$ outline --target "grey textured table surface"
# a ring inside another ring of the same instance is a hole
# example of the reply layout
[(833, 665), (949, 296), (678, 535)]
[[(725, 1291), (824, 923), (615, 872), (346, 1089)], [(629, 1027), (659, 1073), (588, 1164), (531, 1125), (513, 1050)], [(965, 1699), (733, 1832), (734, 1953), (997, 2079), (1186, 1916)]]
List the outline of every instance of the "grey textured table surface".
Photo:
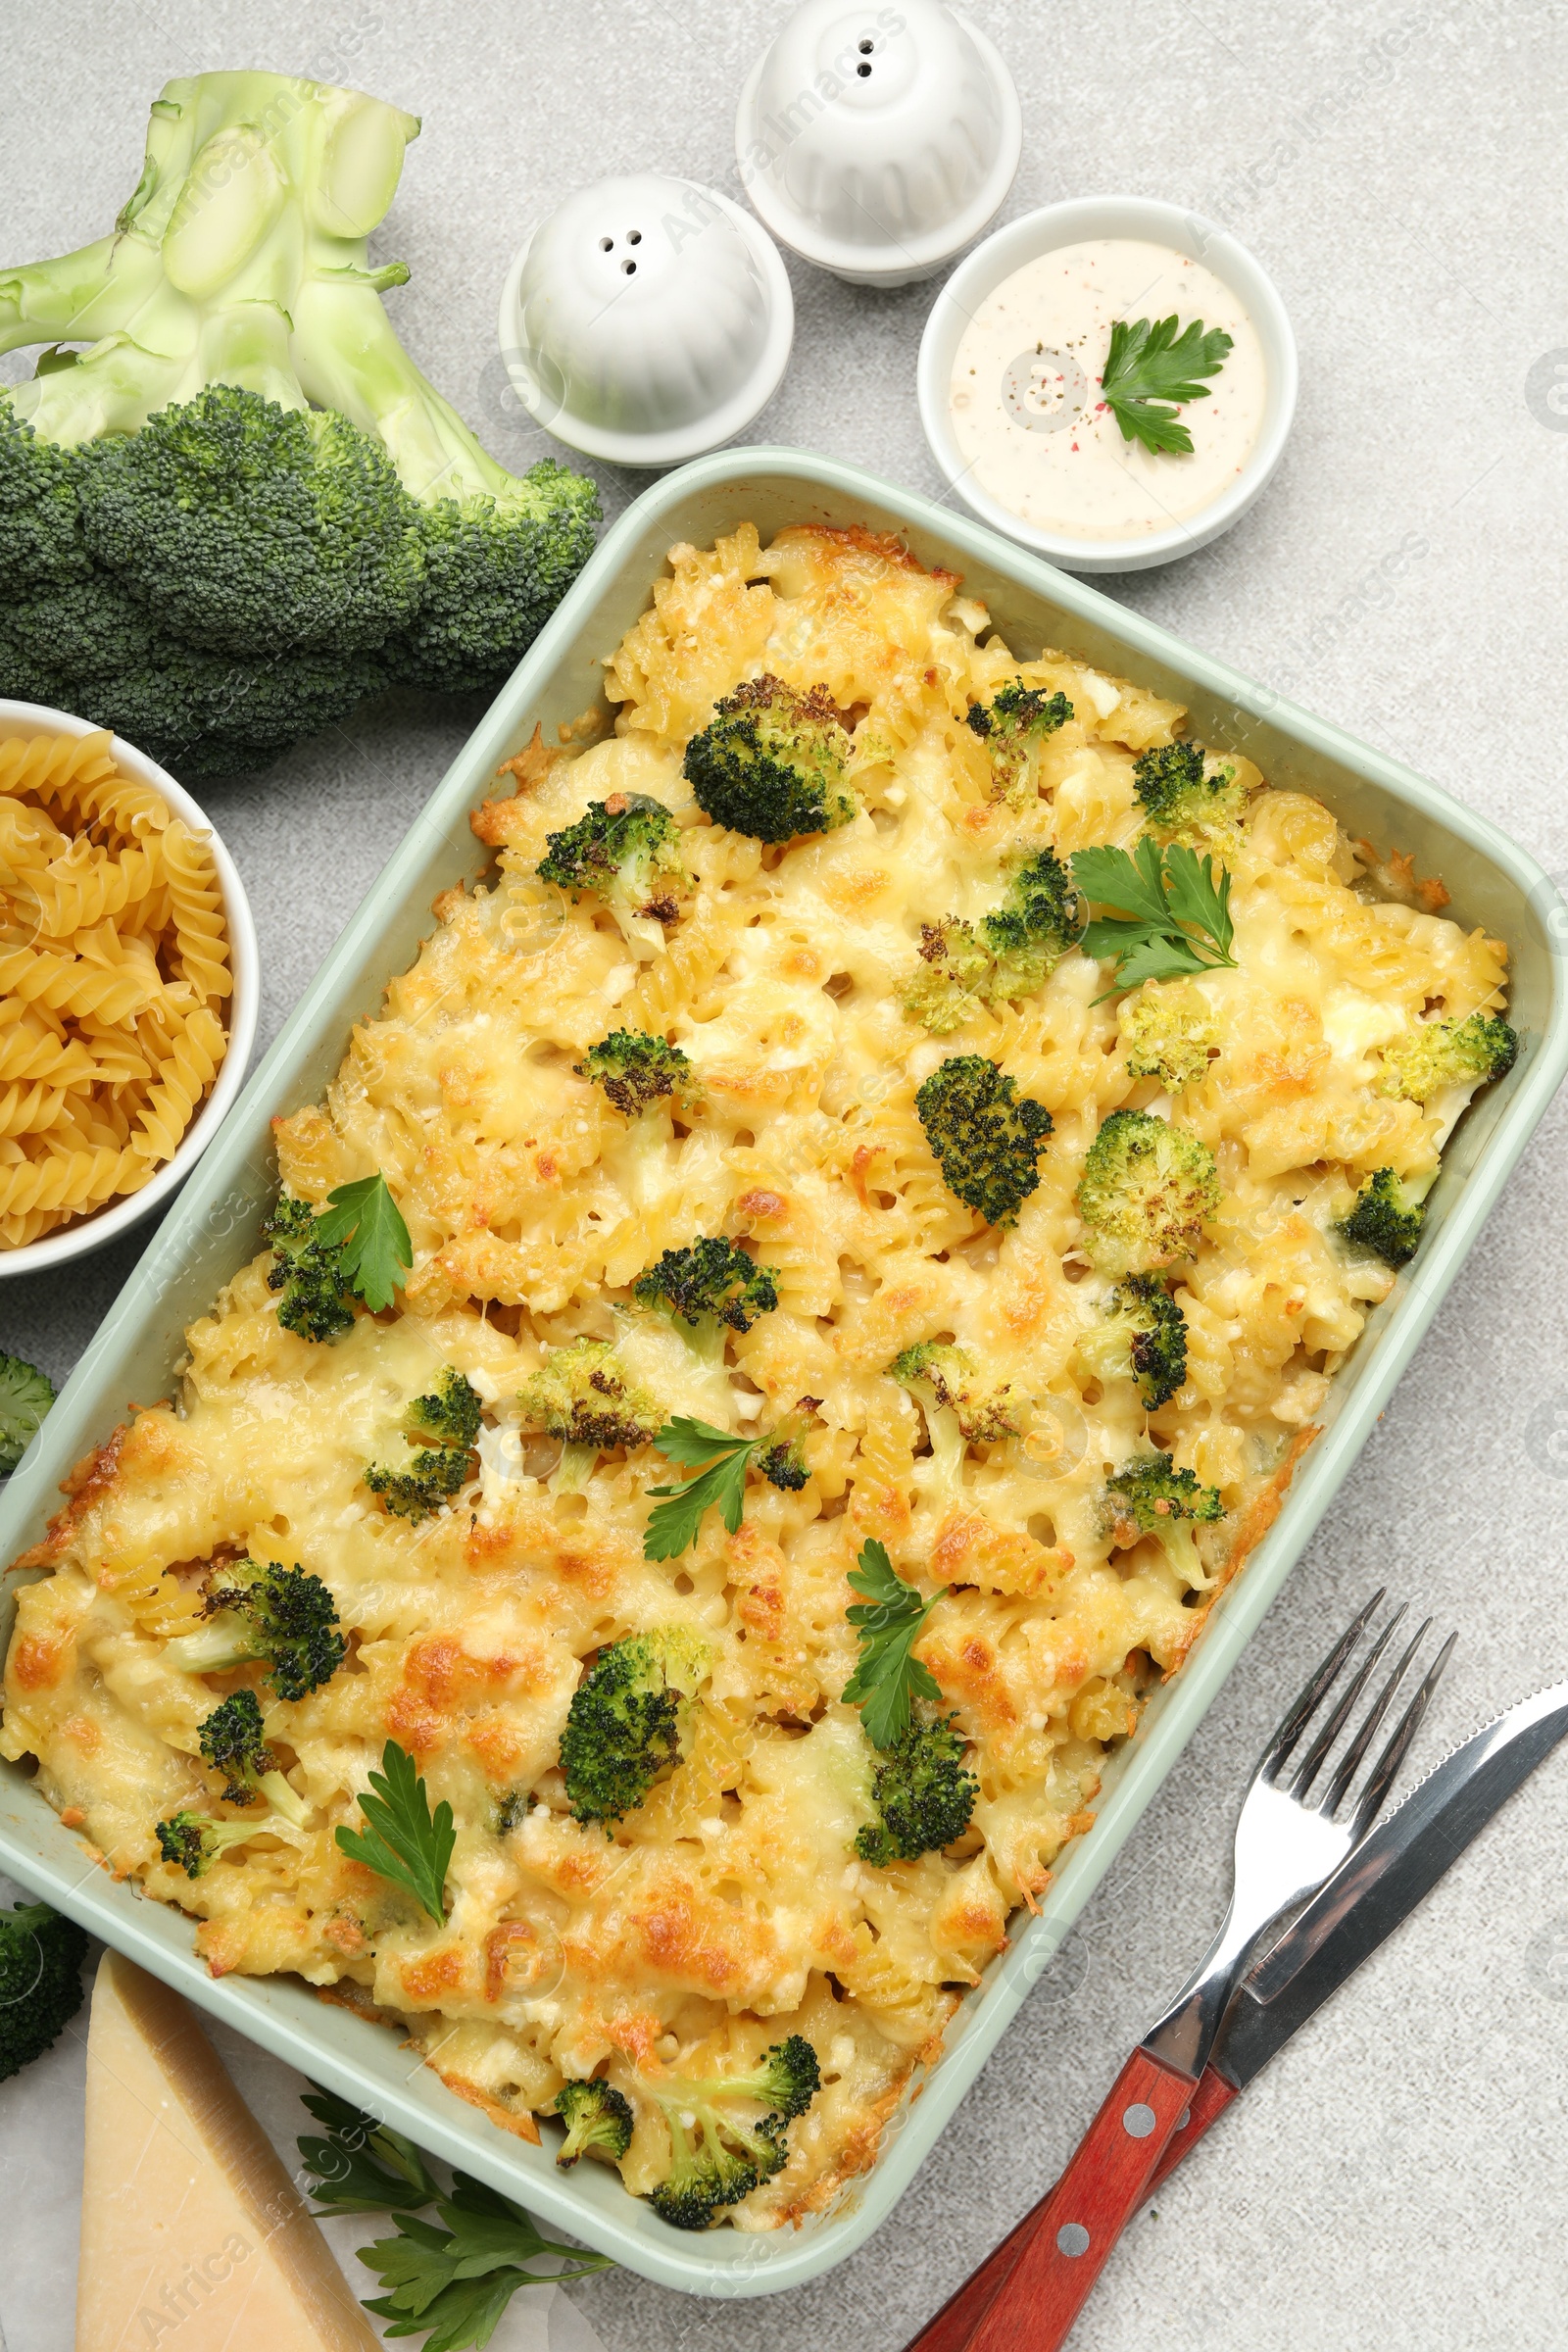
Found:
[[(1166, 570), (1102, 583), (1123, 600), (1402, 758), (1505, 826), (1557, 874), (1568, 868), (1560, 712), (1568, 531), (1568, 348), (1559, 212), (1568, 8), (1154, 1), (1113, 11), (1086, 0), (974, 0), (1022, 89), (1026, 153), (1006, 215), (1075, 194), (1124, 189), (1172, 198), (1220, 220), (1255, 251), (1282, 290), (1300, 342), (1302, 393), (1293, 443), (1265, 499), (1218, 545)], [(1336, 1620), (1378, 1580), (1466, 1630), (1425, 1744), (1428, 1759), (1496, 1707), (1567, 1670), (1568, 1373), (1563, 1353), (1568, 1194), (1562, 1104), (1547, 1119), (1358, 1465), (1278, 1605), (1051, 1976), (1032, 1998), (895, 2217), (858, 2255), (790, 2301), (695, 2303), (616, 2274), (573, 2292), (612, 2352), (788, 2352), (806, 2346), (898, 2347), (1053, 2178), (1133, 2041), (1208, 1936), (1222, 1895), (1231, 1815), (1255, 1748)], [(1567, 2335), (1568, 1756), (1559, 1757), (1255, 2088), (1128, 2236), (1073, 2339), (1075, 2352), (1358, 2352), (1361, 2346), (1548, 2352)], [(148, 101), (170, 74), (246, 64), (356, 82), (424, 118), (378, 252), (411, 265), (392, 311), (415, 356), (516, 466), (549, 448), (500, 397), (493, 336), (498, 284), (520, 232), (564, 193), (607, 172), (655, 167), (733, 188), (732, 117), (742, 74), (783, 11), (770, 0), (161, 0), (154, 10), (67, 4), (7, 18), (3, 126), (7, 258), (30, 260), (100, 234), (136, 179)], [(206, 803), (241, 863), (262, 938), (267, 1043), (475, 715), (433, 704), (322, 736), (264, 775), (208, 788)], [(754, 435), (835, 453), (928, 493), (941, 488), (915, 417), (913, 362), (931, 287), (871, 295), (792, 265), (800, 320), (790, 374)], [(74, 2042), (0, 2094), (0, 2315), (13, 2352), (62, 2352), (69, 2341), (81, 2051)], [(65, 1374), (133, 1260), (128, 1248), (0, 1289), (0, 1343)], [(600, 468), (612, 513), (639, 484)], [(289, 2131), (286, 2082), (271, 2083), (270, 2117)]]

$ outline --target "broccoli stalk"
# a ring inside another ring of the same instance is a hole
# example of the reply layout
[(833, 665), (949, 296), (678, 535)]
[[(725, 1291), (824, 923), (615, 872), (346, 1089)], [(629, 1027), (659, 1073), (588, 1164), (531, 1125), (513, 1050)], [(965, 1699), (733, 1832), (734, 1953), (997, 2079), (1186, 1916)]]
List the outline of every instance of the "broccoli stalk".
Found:
[(974, 704), (967, 712), (968, 727), (985, 742), (992, 772), (992, 799), (1019, 808), (1038, 794), (1039, 752), (1051, 736), (1075, 716), (1073, 708), (1062, 693), (1048, 694), (1042, 689), (1026, 687), (1019, 678), (1001, 686), (989, 704)]
[(708, 1369), (721, 1365), (728, 1333), (745, 1334), (759, 1315), (775, 1310), (779, 1299), (772, 1269), (759, 1266), (735, 1244), (722, 1238), (703, 1238), (682, 1250), (666, 1250), (633, 1284), (633, 1296), (642, 1306), (667, 1314)]
[(664, 1418), (656, 1402), (628, 1376), (612, 1344), (584, 1337), (552, 1351), (518, 1395), (524, 1425), (562, 1440), (564, 1451), (551, 1485), (556, 1492), (576, 1492), (587, 1482), (601, 1453), (623, 1447), (630, 1451), (652, 1441)]
[(347, 1652), (333, 1598), (324, 1583), (299, 1566), (262, 1565), (246, 1557), (214, 1570), (204, 1582), (203, 1629), (171, 1640), (166, 1655), (182, 1671), (198, 1674), (220, 1672), (251, 1659), (267, 1659), (272, 1689), (282, 1700), (299, 1700), (331, 1679)]
[(19, 1466), (24, 1452), (56, 1398), (56, 1390), (45, 1374), (17, 1356), (0, 1352), (0, 1476), (10, 1476)]
[(956, 1719), (916, 1709), (906, 1731), (880, 1755), (871, 1780), (871, 1795), (880, 1819), (859, 1829), (855, 1839), (855, 1852), (877, 1868), (895, 1861), (911, 1861), (927, 1851), (941, 1851), (967, 1831), (979, 1790), (979, 1783), (964, 1767), (967, 1742), (954, 1727)]
[(1221, 764), (1209, 769), (1203, 748), (1190, 742), (1179, 741), (1146, 751), (1135, 761), (1134, 786), (1149, 823), (1171, 837), (1195, 841), (1200, 845), (1233, 837), (1248, 795), (1233, 766)]
[(1016, 1085), (995, 1062), (978, 1054), (950, 1057), (922, 1083), (916, 1094), (914, 1107), (950, 1191), (993, 1225), (1014, 1225), (1022, 1203), (1039, 1183), (1038, 1159), (1054, 1125), (1049, 1111), (1032, 1098), (1017, 1098)]
[(688, 742), (682, 769), (702, 809), (714, 823), (772, 845), (834, 829), (852, 820), (858, 803), (843, 781), (851, 746), (828, 688), (820, 686), (803, 695), (770, 675), (741, 684), (715, 707), (712, 721)]
[(223, 1800), (242, 1806), (264, 1800), (296, 1829), (305, 1827), (310, 1810), (286, 1780), (264, 1737), (261, 1709), (255, 1692), (246, 1688), (229, 1694), (204, 1721), (199, 1732), (200, 1752), (207, 1765), (224, 1776)]
[(89, 1944), (84, 1931), (41, 1902), (0, 1912), (0, 2082), (14, 2076), (52, 2045), (81, 2006), (83, 1994), (79, 1972)]
[(182, 1809), (154, 1827), (163, 1859), (192, 1880), (201, 1878), (229, 1848), (244, 1843), (259, 1835), (273, 1835), (292, 1844), (300, 1842), (297, 1827), (272, 1810), (263, 1819), (222, 1820), (188, 1809)]
[(1076, 1200), (1086, 1228), (1085, 1247), (1095, 1266), (1115, 1276), (1153, 1271), (1191, 1253), (1200, 1240), (1203, 1221), (1217, 1207), (1223, 1191), (1212, 1153), (1201, 1141), (1149, 1112), (1121, 1108), (1106, 1117), (1088, 1152)]
[(643, 1803), (651, 1788), (680, 1763), (687, 1707), (710, 1669), (708, 1646), (686, 1628), (677, 1626), (627, 1637), (602, 1650), (573, 1694), (561, 1742), (561, 1763), (573, 1818), (581, 1822), (602, 1821), (609, 1836), (616, 1822)]
[(404, 1416), (404, 1430), (411, 1446), (408, 1462), (399, 1470), (372, 1463), (364, 1471), (365, 1485), (382, 1498), (389, 1513), (416, 1521), (432, 1514), (464, 1487), (473, 1473), (473, 1452), (480, 1427), (481, 1399), (463, 1374), (447, 1366), (437, 1392), (415, 1398)]
[(1424, 1201), (1413, 1199), (1391, 1166), (1375, 1170), (1360, 1189), (1351, 1211), (1336, 1226), (1339, 1233), (1357, 1250), (1373, 1254), (1396, 1269), (1413, 1258), (1421, 1238), (1426, 1211)]
[(1177, 1574), (1194, 1590), (1206, 1589), (1212, 1581), (1202, 1567), (1190, 1523), (1213, 1524), (1225, 1515), (1219, 1490), (1201, 1485), (1191, 1469), (1176, 1470), (1170, 1453), (1158, 1452), (1139, 1457), (1105, 1483), (1116, 1542), (1126, 1546), (1145, 1535), (1156, 1536)]
[[(671, 2226), (685, 2230), (706, 2230), (723, 2207), (734, 2204), (782, 2168), (788, 2157), (784, 2127), (807, 2110), (820, 2085), (820, 2066), (813, 2046), (794, 2034), (767, 2051), (752, 2075), (702, 2082), (673, 2079), (648, 2085), (670, 2132), (671, 2168), (649, 2194), (655, 2210)], [(752, 2102), (767, 2111), (756, 2122), (734, 2112), (733, 2101)]]
[(1088, 1370), (1101, 1381), (1123, 1379), (1135, 1381), (1144, 1407), (1152, 1412), (1175, 1396), (1186, 1378), (1187, 1348), (1185, 1317), (1162, 1280), (1153, 1274), (1130, 1274), (1112, 1290), (1098, 1321), (1080, 1333), (1075, 1351)]
[(563, 2169), (571, 2169), (585, 2153), (601, 2154), (614, 2163), (624, 2156), (629, 2145), (634, 2123), (632, 2107), (619, 2090), (608, 2082), (597, 2079), (568, 2081), (555, 2098), (555, 2111), (567, 2126), (556, 2162)]
[(1019, 1430), (1009, 1387), (987, 1387), (967, 1349), (951, 1344), (921, 1342), (902, 1351), (888, 1367), (889, 1376), (917, 1396), (924, 1409), (940, 1490), (951, 1504), (959, 1499), (966, 1445), (997, 1443)]
[(585, 894), (602, 899), (612, 912), (629, 946), (663, 950), (663, 928), (679, 919), (678, 899), (692, 887), (680, 850), (680, 830), (664, 805), (645, 795), (614, 793), (606, 802), (592, 803), (577, 823), (548, 837), (547, 854), (537, 868), (539, 877), (567, 891), (574, 901)]
[(1460, 1021), (1443, 1020), (1418, 1022), (1412, 1030), (1384, 1048), (1378, 1093), (1424, 1104), (1449, 1088), (1472, 1087), (1506, 1075), (1518, 1054), (1518, 1037), (1507, 1022), (1496, 1016), (1475, 1013)]

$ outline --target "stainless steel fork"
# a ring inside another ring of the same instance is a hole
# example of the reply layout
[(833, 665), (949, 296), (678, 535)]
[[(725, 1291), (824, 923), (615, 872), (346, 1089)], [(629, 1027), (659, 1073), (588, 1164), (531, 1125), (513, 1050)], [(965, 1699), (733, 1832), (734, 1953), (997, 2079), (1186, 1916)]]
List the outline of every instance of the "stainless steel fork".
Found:
[[(1341, 1636), (1276, 1729), (1252, 1776), (1237, 1826), (1232, 1901), (1215, 1940), (1173, 2003), (1133, 2054), (1062, 2177), (1012, 2239), (1014, 2259), (976, 2325), (939, 2339), (974, 2352), (1057, 2352), (1182, 2119), (1204, 2066), (1234, 1983), (1265, 1930), (1318, 1889), (1369, 1828), (1383, 1805), (1454, 1645), (1452, 1633), (1445, 1640), (1359, 1789), (1353, 1784), (1432, 1623), (1430, 1617), (1407, 1642), (1336, 1761), (1332, 1753), (1406, 1614), (1401, 1605), (1368, 1642), (1368, 1629), (1385, 1595), (1381, 1589)], [(938, 2338), (927, 2331), (908, 2352), (938, 2352)]]

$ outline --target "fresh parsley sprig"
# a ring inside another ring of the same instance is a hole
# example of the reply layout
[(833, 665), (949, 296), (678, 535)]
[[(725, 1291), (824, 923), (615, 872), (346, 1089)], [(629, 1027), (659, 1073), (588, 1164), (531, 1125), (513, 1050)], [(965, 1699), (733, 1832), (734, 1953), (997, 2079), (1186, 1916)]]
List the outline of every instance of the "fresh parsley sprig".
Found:
[(336, 1187), (328, 1196), (328, 1206), (318, 1215), (316, 1239), (323, 1245), (339, 1247), (344, 1278), (374, 1313), (391, 1305), (396, 1291), (412, 1269), (413, 1255), (409, 1230), (381, 1171), (371, 1177)]
[(866, 1599), (847, 1609), (848, 1621), (857, 1628), (860, 1645), (858, 1664), (841, 1695), (847, 1703), (859, 1705), (866, 1734), (876, 1747), (886, 1750), (909, 1728), (912, 1698), (938, 1699), (941, 1687), (922, 1662), (912, 1655), (912, 1646), (935, 1603), (946, 1595), (946, 1586), (927, 1598), (897, 1575), (884, 1545), (870, 1539), (862, 1547), (848, 1583)]
[(1137, 440), (1154, 454), (1191, 454), (1195, 445), (1174, 405), (1208, 396), (1206, 386), (1198, 378), (1218, 374), (1233, 346), (1233, 338), (1222, 329), (1204, 330), (1201, 320), (1190, 320), (1178, 337), (1176, 314), (1161, 320), (1115, 321), (1111, 326), (1108, 352), (1102, 377), (1102, 398), (1116, 419), (1125, 441)]
[(310, 2174), (318, 2210), (348, 2214), (418, 2210), (442, 2193), (420, 2151), (408, 2138), (330, 2092), (318, 2089), (302, 2097), (302, 2104), (327, 2128), (325, 2137), (300, 2137), (298, 2144), (304, 2165)]
[(1235, 968), (1233, 925), (1229, 909), (1231, 877), (1226, 869), (1178, 842), (1163, 848), (1145, 835), (1133, 856), (1119, 848), (1102, 846), (1074, 853), (1071, 863), (1074, 884), (1088, 900), (1124, 910), (1121, 915), (1096, 917), (1087, 924), (1078, 945), (1091, 958), (1115, 961), (1114, 984), (1097, 1002), (1151, 980), (1162, 980), (1217, 968)]
[(383, 1878), (408, 1889), (439, 1926), (445, 1923), (444, 1886), (456, 1839), (452, 1806), (444, 1799), (430, 1812), (424, 1780), (417, 1773), (415, 1761), (397, 1742), (389, 1740), (384, 1746), (381, 1771), (368, 1773), (371, 1792), (359, 1797), (360, 1810), (367, 1826), (364, 1833), (339, 1826), (334, 1836), (340, 1849)]
[(682, 1483), (648, 1490), (653, 1496), (663, 1497), (650, 1516), (644, 1540), (644, 1557), (652, 1561), (676, 1557), (696, 1542), (703, 1517), (710, 1506), (720, 1507), (728, 1533), (737, 1533), (742, 1522), (746, 1469), (760, 1439), (737, 1436), (691, 1417), (679, 1416), (660, 1430), (653, 1442), (657, 1450), (681, 1467), (702, 1467), (700, 1476)]

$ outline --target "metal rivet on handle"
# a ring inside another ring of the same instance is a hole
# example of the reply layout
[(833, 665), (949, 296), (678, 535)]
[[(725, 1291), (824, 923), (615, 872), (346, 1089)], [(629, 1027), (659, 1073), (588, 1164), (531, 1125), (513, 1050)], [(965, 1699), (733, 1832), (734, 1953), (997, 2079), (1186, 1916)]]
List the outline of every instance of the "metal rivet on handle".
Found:
[(1091, 2242), (1090, 2233), (1082, 2224), (1068, 2222), (1059, 2229), (1056, 2235), (1056, 2244), (1059, 2252), (1066, 2257), (1076, 2258), (1088, 2251)]
[(1191, 2110), (1188, 2106), (1182, 2112), (1176, 2127), (1178, 2131), (1184, 2130), (1189, 2126), (1191, 2119)]
[(1124, 2129), (1130, 2136), (1139, 2139), (1146, 2138), (1155, 2131), (1157, 2119), (1152, 2107), (1145, 2103), (1139, 2102), (1130, 2105), (1124, 2112), (1122, 2119)]

